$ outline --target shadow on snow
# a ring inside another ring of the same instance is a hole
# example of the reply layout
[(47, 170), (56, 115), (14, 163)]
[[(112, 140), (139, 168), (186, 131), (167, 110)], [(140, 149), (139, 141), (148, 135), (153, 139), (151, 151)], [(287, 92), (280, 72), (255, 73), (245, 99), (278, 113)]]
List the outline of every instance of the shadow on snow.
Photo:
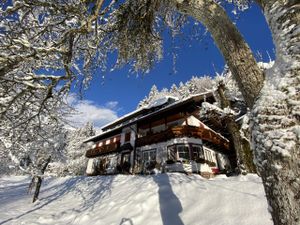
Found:
[[(82, 198), (82, 204), (77, 208), (71, 209), (79, 213), (83, 212), (88, 209), (93, 209), (95, 204), (106, 195), (110, 195), (110, 191), (114, 176), (110, 176), (100, 177), (88, 177), (81, 176), (83, 177), (73, 177), (68, 179), (62, 183), (57, 184), (43, 189), (43, 185), (44, 186), (51, 182), (51, 178), (44, 180), (42, 184), (40, 196), (46, 196), (41, 198), (36, 204), (29, 203), (27, 204), (32, 204), (32, 209), (10, 218), (3, 221), (0, 221), (0, 225), (5, 224), (13, 220), (15, 220), (34, 212), (41, 209), (55, 201), (61, 199), (70, 192), (76, 193), (76, 197)], [(10, 197), (10, 203), (13, 199), (21, 197), (19, 191), (24, 192), (21, 194), (25, 195), (28, 186), (27, 184), (23, 184), (18, 186), (14, 186), (14, 188), (9, 195)], [(84, 189), (80, 188), (80, 184), (83, 180), (89, 184), (94, 186), (97, 185), (99, 186), (92, 188), (95, 190), (93, 193), (83, 194), (86, 193)], [(53, 193), (49, 195), (46, 194), (49, 192)], [(24, 188), (24, 191), (19, 188)]]
[(179, 215), (182, 211), (182, 206), (179, 200), (173, 191), (170, 183), (169, 176), (166, 174), (162, 174), (158, 176), (153, 176), (153, 179), (158, 186), (158, 192), (160, 211), (162, 219), (163, 225), (184, 225), (184, 224)]

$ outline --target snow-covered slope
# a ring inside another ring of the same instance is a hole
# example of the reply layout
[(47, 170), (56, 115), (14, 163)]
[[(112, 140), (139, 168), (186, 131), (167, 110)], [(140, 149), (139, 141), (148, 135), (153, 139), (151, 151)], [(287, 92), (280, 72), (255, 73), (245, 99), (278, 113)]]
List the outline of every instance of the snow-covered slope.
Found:
[(175, 174), (160, 174), (152, 176), (129, 176), (121, 175), (115, 176), (47, 178), (43, 184), (39, 201), (34, 204), (31, 203), (31, 197), (26, 194), (29, 178), (25, 177), (0, 177), (0, 224), (47, 224), (64, 225), (68, 224), (109, 225), (238, 225), (272, 225), (270, 215), (267, 210), (267, 204), (260, 178), (255, 175), (251, 175), (228, 178), (224, 176), (220, 176), (213, 179), (207, 180), (197, 175)]

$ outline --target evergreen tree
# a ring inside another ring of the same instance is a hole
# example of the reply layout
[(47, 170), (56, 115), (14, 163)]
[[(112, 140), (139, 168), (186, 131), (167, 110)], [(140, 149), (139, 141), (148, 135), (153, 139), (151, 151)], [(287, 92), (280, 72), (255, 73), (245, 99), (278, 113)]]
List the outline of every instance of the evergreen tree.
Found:
[(148, 102), (150, 102), (155, 99), (159, 92), (156, 85), (153, 85), (151, 88), (151, 89), (148, 96)]
[(180, 97), (178, 89), (176, 85), (177, 84), (172, 84), (172, 85), (169, 92), (171, 96), (173, 96), (179, 98)]
[(186, 85), (182, 84), (184, 83), (182, 82), (179, 83), (178, 91), (181, 97), (179, 98), (182, 98), (180, 99), (185, 98), (189, 96), (189, 91)]

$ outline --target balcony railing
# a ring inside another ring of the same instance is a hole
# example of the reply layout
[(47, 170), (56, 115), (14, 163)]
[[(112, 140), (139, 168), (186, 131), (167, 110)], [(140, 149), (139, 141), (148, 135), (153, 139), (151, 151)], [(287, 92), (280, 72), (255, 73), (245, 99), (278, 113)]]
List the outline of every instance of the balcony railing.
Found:
[(120, 148), (120, 142), (116, 142), (118, 143), (112, 143), (108, 145), (106, 145), (99, 147), (94, 148), (87, 150), (86, 155), (87, 158), (91, 158), (107, 154), (111, 153), (118, 152)]
[(175, 126), (159, 133), (149, 134), (143, 137), (138, 138), (136, 141), (136, 147), (138, 147), (152, 144), (162, 142), (164, 142), (174, 138), (188, 137), (192, 137), (201, 139), (212, 143), (221, 147), (225, 149), (229, 149), (229, 142), (211, 130), (203, 127), (180, 126), (179, 126)]

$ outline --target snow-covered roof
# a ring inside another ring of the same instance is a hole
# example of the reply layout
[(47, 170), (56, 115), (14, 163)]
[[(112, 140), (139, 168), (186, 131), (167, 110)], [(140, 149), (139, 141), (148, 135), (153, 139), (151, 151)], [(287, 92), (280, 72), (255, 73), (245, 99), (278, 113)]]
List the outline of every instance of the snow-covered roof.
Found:
[(114, 124), (116, 124), (124, 120), (133, 116), (136, 116), (144, 111), (145, 111), (146, 108), (142, 107), (143, 108), (140, 108), (127, 114), (126, 114), (119, 118), (109, 123), (102, 127), (100, 128), (103, 130), (104, 130), (113, 125)]
[(112, 122), (107, 124), (100, 129), (105, 130), (114, 125), (117, 126), (117, 125), (122, 123), (122, 121), (127, 122), (125, 121), (130, 119), (128, 118), (137, 117), (144, 112), (148, 111), (153, 108), (159, 107), (170, 102), (178, 101), (178, 98), (171, 96), (166, 96), (162, 98), (160, 98), (152, 102), (148, 105), (144, 106), (125, 115), (121, 117), (116, 120), (112, 121)]
[(164, 97), (157, 99), (151, 102), (151, 103), (144, 107), (144, 108), (149, 109), (156, 107), (161, 106), (169, 102), (171, 101), (169, 100), (173, 100), (173, 102), (180, 100), (176, 97), (172, 96), (164, 96)]

